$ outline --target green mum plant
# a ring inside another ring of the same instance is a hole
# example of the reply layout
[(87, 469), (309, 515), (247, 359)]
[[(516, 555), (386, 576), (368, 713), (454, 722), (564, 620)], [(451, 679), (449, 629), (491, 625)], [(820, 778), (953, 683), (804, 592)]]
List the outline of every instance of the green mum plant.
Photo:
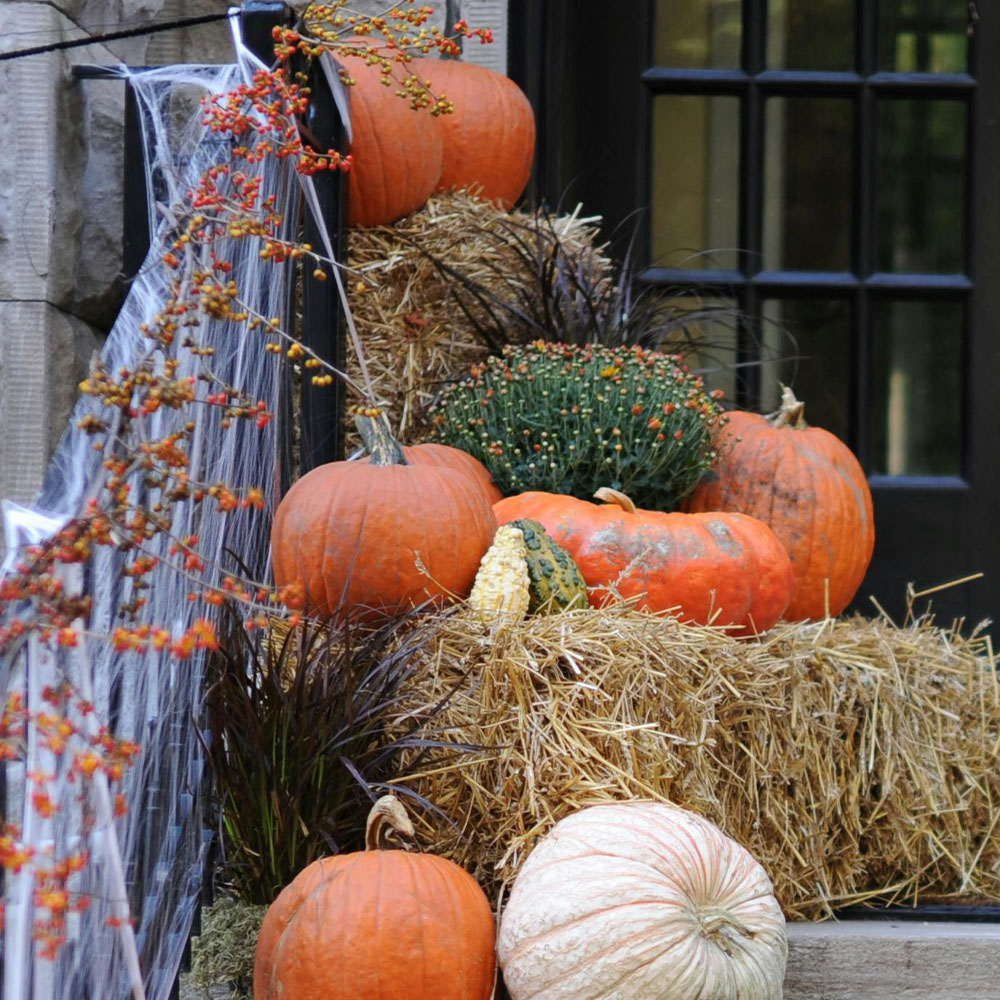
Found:
[(702, 379), (689, 371), (682, 357), (633, 347), (538, 342), (504, 347), (501, 354), (473, 367), (468, 377), (445, 388), (434, 408), (434, 438), (472, 453), (487, 466), (496, 484), (507, 494), (539, 489), (588, 499), (604, 485), (625, 492), (642, 509), (674, 510), (713, 463), (716, 432), (725, 419), (720, 406), (721, 391), (707, 391)]

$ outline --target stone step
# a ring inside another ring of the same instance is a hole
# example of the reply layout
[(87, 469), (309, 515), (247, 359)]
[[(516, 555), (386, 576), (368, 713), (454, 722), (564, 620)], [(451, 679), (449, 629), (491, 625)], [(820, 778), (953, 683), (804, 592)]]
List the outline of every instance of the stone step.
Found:
[(1000, 1000), (1000, 923), (896, 921), (880, 920), (849, 920), (819, 923), (793, 923), (788, 925), (789, 955), (783, 1000)]

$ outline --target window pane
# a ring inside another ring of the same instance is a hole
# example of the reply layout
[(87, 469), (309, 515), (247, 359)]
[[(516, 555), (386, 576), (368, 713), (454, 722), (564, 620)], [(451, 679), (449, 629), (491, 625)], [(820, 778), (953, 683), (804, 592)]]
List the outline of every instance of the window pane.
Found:
[(731, 269), (735, 267), (738, 230), (738, 157), (739, 99), (728, 97), (664, 96), (654, 100), (652, 204), (653, 264), (658, 266)]
[(826, 429), (846, 442), (848, 438), (849, 424), (851, 353), (851, 306), (847, 300), (784, 299), (766, 301), (763, 312), (764, 363), (761, 372), (761, 410), (777, 410), (781, 384), (792, 387), (798, 399), (805, 403), (805, 420), (811, 425)]
[(727, 296), (701, 296), (685, 293), (669, 300), (672, 330), (666, 337), (651, 345), (666, 352), (683, 354), (690, 368), (702, 376), (710, 389), (722, 389), (728, 402), (734, 402), (736, 393), (735, 374), (738, 334), (742, 321), (735, 299)]
[(904, 302), (878, 302), (875, 311), (873, 371), (875, 394), (873, 413), (873, 471), (893, 475), (957, 475), (961, 473), (961, 416), (963, 408), (962, 348), (963, 332), (963, 306), (951, 303)]
[(767, 66), (773, 69), (826, 70), (851, 70), (854, 66), (854, 20), (855, 0), (772, 0), (768, 5), (767, 40)]
[(765, 182), (764, 261), (766, 269), (843, 271), (849, 269), (852, 208), (852, 108), (849, 100), (822, 98), (771, 98), (765, 107)]
[(879, 32), (880, 68), (889, 71), (944, 73), (964, 72), (967, 67), (967, 23), (970, 5), (966, 0), (884, 0), (880, 3)]
[(877, 213), (878, 235), (877, 266), (882, 271), (959, 272), (963, 270), (966, 105), (959, 101), (937, 100), (889, 100), (879, 102), (877, 144)]
[(741, 37), (741, 0), (657, 0), (654, 57), (658, 66), (678, 68), (739, 68)]

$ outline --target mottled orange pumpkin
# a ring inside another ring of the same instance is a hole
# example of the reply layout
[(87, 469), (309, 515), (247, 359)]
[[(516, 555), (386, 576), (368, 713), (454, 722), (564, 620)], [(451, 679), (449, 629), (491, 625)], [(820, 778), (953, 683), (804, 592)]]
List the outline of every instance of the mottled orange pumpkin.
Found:
[(443, 167), (435, 190), (442, 191), (463, 188), (478, 188), (479, 196), (508, 208), (520, 197), (530, 177), (535, 147), (535, 122), (532, 107), (522, 90), (509, 78), (485, 67), (457, 60), (419, 59), (412, 64), (414, 73), (423, 81), (428, 82), (435, 97), (445, 96), (455, 105), (452, 113), (439, 115), (435, 120), (443, 141)]
[(271, 532), (273, 572), (279, 588), (297, 584), (303, 592), (308, 613), (323, 619), (353, 614), (369, 617), (371, 610), (392, 614), (427, 601), (440, 605), (469, 595), (481, 559), (491, 544), (496, 525), (488, 496), (472, 472), (436, 465), (406, 464), (401, 448), (371, 418), (358, 418), (371, 453), (371, 461), (340, 461), (319, 466), (297, 481), (278, 505)]
[(376, 803), (369, 819), (368, 850), (320, 859), (306, 868), (284, 889), (267, 912), (258, 937), (254, 973), (254, 997), (259, 1000), (490, 1000), (495, 980), (495, 927), (490, 904), (475, 880), (455, 863), (430, 854), (380, 849), (385, 844), (383, 824), (387, 819), (410, 837), (413, 831), (397, 800), (388, 795)]
[(398, 86), (384, 86), (377, 66), (366, 66), (361, 58), (346, 57), (342, 61), (357, 83), (349, 87), (352, 138), (349, 149), (354, 161), (348, 173), (347, 225), (352, 226), (374, 226), (390, 223), (421, 208), (436, 188), (442, 169), (442, 138), (433, 118), (427, 110), (413, 110), (407, 101), (395, 95)]
[(461, 449), (437, 443), (425, 443), (411, 446), (404, 446), (403, 453), (407, 462), (412, 465), (428, 465), (451, 468), (471, 474), (480, 483), (490, 503), (494, 503), (504, 496), (492, 480), (488, 469), (472, 455)]
[(736, 634), (767, 630), (780, 618), (791, 593), (791, 569), (785, 549), (767, 526), (754, 518), (738, 514), (690, 514), (637, 510), (628, 498), (615, 490), (601, 489), (594, 496), (607, 502), (599, 506), (573, 497), (532, 491), (501, 500), (493, 506), (499, 525), (524, 517), (539, 521), (551, 537), (570, 552), (588, 586), (590, 603), (597, 608), (613, 597), (614, 591), (624, 599), (637, 598), (639, 607), (661, 612), (673, 609), (682, 620), (704, 624), (731, 625)]
[(792, 596), (784, 615), (787, 620), (815, 619), (838, 614), (853, 600), (870, 563), (874, 545), (874, 519), (871, 493), (864, 472), (850, 449), (832, 433), (805, 424), (802, 403), (785, 387), (780, 411), (771, 418), (743, 411), (732, 412), (717, 448), (719, 456), (708, 478), (687, 498), (687, 511), (738, 511), (764, 520), (784, 544), (791, 559), (794, 582)]

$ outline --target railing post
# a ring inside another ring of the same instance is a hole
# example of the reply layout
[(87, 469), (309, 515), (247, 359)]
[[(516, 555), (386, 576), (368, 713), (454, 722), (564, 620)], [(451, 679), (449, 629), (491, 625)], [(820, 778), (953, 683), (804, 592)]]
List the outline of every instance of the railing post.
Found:
[[(345, 456), (343, 437), (345, 394), (343, 383), (336, 379), (331, 385), (318, 387), (304, 374), (301, 392), (301, 469), (303, 473), (321, 464), (339, 460)], [(302, 337), (304, 343), (339, 370), (345, 370), (345, 344), (343, 311), (328, 264), (322, 266), (328, 280), (322, 282), (312, 276), (313, 267), (307, 266), (304, 281)], [(346, 152), (345, 130), (322, 70), (314, 60), (310, 74), (311, 100), (307, 125), (320, 146)], [(317, 197), (336, 259), (342, 263), (347, 261), (345, 232), (347, 176), (338, 170), (319, 172), (313, 176)], [(305, 223), (305, 241), (322, 253), (322, 245), (318, 227), (311, 213), (307, 211)]]
[[(300, 389), (299, 472), (304, 473), (317, 466), (343, 458), (343, 425), (345, 394), (339, 379), (329, 386), (313, 386), (310, 369), (303, 372)], [(314, 266), (307, 263), (303, 277), (302, 323), (300, 334), (303, 344), (341, 371), (344, 367), (345, 352), (342, 308), (327, 265), (322, 266), (329, 279), (325, 282), (312, 277)], [(306, 128), (322, 151), (331, 148), (345, 151), (346, 138), (344, 128), (328, 85), (319, 65), (314, 60), (310, 67), (309, 85), (311, 97)], [(270, 66), (274, 59), (272, 30), (277, 25), (287, 23), (290, 10), (284, 3), (267, 0), (252, 0), (244, 5), (241, 16), (244, 42), (257, 56)], [(336, 260), (343, 261), (345, 257), (344, 223), (346, 204), (346, 179), (340, 171), (321, 171), (311, 178)], [(304, 240), (320, 253), (324, 253), (319, 227), (307, 206), (304, 222)], [(288, 488), (291, 470), (282, 466), (282, 488)], [(285, 453), (282, 460), (287, 466), (291, 453)]]

